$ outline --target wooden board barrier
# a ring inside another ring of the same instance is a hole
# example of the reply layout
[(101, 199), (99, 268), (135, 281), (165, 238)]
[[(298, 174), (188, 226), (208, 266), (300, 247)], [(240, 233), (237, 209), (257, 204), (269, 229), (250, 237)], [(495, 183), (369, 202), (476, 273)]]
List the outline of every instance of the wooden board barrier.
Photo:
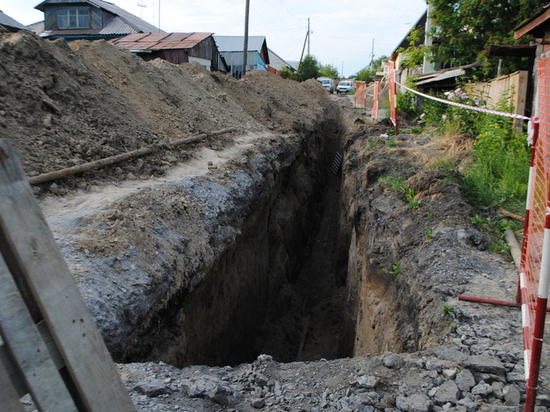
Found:
[(0, 348), (0, 410), (19, 410), (13, 403), (13, 399), (20, 397), (22, 391), (30, 393), (37, 407), (42, 411), (84, 411), (88, 412), (135, 411), (134, 406), (119, 376), (108, 351), (91, 317), (34, 196), (31, 188), (8, 140), (0, 139), (0, 330), (3, 344)]

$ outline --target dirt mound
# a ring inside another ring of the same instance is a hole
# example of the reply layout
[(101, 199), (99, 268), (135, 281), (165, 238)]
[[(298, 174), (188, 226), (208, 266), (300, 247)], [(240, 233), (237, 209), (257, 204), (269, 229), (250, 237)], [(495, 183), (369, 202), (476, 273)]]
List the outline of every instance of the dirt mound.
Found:
[[(315, 127), (330, 103), (322, 88), (315, 83), (299, 84), (268, 73), (253, 72), (241, 82), (229, 76), (207, 72), (196, 64), (177, 66), (162, 60), (147, 63), (138, 57), (104, 41), (76, 41), (67, 46), (64, 40), (46, 41), (28, 32), (4, 33), (0, 39), (0, 138), (8, 138), (12, 143), (29, 177), (77, 165), (164, 142), (170, 142), (225, 128), (235, 128), (237, 133), (206, 139), (205, 143), (217, 151), (231, 144), (235, 135), (270, 130), (285, 134)], [(64, 194), (72, 188), (86, 188), (92, 183), (140, 179), (163, 175), (176, 164), (192, 156), (197, 145), (180, 150), (158, 150), (146, 159), (135, 159), (113, 167), (57, 181), (53, 193)], [(40, 189), (52, 189), (48, 183)]]

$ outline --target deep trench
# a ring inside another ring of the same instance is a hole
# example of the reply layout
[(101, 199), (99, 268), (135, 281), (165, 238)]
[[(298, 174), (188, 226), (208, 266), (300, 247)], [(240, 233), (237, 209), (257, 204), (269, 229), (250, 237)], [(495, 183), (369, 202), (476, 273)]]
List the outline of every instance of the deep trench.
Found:
[(219, 365), (234, 365), (255, 360), (259, 354), (269, 354), (279, 362), (303, 361), (352, 356), (355, 335), (343, 332), (344, 325), (349, 324), (345, 319), (344, 297), (350, 236), (340, 227), (342, 202), (340, 196), (342, 177), (341, 170), (335, 175), (330, 168), (337, 152), (341, 150), (341, 126), (338, 120), (329, 123), (308, 138), (303, 151), (291, 165), (280, 172), (272, 189), (257, 206), (242, 228), (242, 234), (217, 261), (202, 283), (190, 293), (185, 290), (180, 291), (155, 318), (164, 325), (162, 330), (137, 340), (141, 342), (129, 350), (123, 361), (164, 361), (180, 367), (192, 364)]

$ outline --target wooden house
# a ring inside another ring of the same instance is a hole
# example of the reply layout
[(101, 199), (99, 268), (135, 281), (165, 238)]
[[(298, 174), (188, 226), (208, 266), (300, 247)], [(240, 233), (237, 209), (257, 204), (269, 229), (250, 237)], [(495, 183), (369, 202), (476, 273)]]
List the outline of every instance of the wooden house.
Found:
[(212, 33), (141, 33), (139, 34), (131, 34), (109, 41), (112, 43), (136, 54), (147, 61), (157, 58), (163, 59), (175, 64), (179, 64), (193, 62), (197, 62), (210, 71), (219, 71), (227, 73), (228, 69), (226, 63), (218, 49)]
[(45, 0), (34, 8), (44, 13), (44, 20), (42, 24), (35, 24), (30, 27), (40, 36), (49, 39), (64, 38), (68, 41), (80, 39), (93, 40), (103, 39), (108, 40), (134, 33), (163, 33), (160, 29), (149, 23), (111, 3), (101, 0)]

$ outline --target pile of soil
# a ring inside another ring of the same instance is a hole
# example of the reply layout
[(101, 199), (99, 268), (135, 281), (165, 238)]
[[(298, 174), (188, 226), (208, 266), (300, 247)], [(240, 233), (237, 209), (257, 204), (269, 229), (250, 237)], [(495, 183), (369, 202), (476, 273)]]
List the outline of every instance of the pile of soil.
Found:
[[(269, 131), (285, 134), (316, 127), (323, 118), (328, 104), (328, 96), (315, 80), (304, 83), (289, 82), (265, 72), (252, 72), (243, 82), (222, 74), (209, 73), (197, 63), (177, 66), (159, 59), (149, 63), (104, 41), (77, 41), (68, 45), (63, 39), (47, 42), (26, 30), (16, 33), (4, 33), (0, 39), (0, 137), (11, 140), (26, 173), (30, 177), (161, 143), (167, 143), (226, 128), (236, 128), (235, 133), (207, 139), (203, 141), (216, 151), (232, 145), (234, 136)], [(91, 184), (162, 176), (176, 164), (190, 158), (197, 145), (179, 150), (159, 150), (145, 161), (136, 159), (108, 168), (57, 181), (52, 191), (62, 195), (75, 188), (84, 189)], [(45, 183), (34, 191), (38, 195), (50, 189), (50, 184)]]

